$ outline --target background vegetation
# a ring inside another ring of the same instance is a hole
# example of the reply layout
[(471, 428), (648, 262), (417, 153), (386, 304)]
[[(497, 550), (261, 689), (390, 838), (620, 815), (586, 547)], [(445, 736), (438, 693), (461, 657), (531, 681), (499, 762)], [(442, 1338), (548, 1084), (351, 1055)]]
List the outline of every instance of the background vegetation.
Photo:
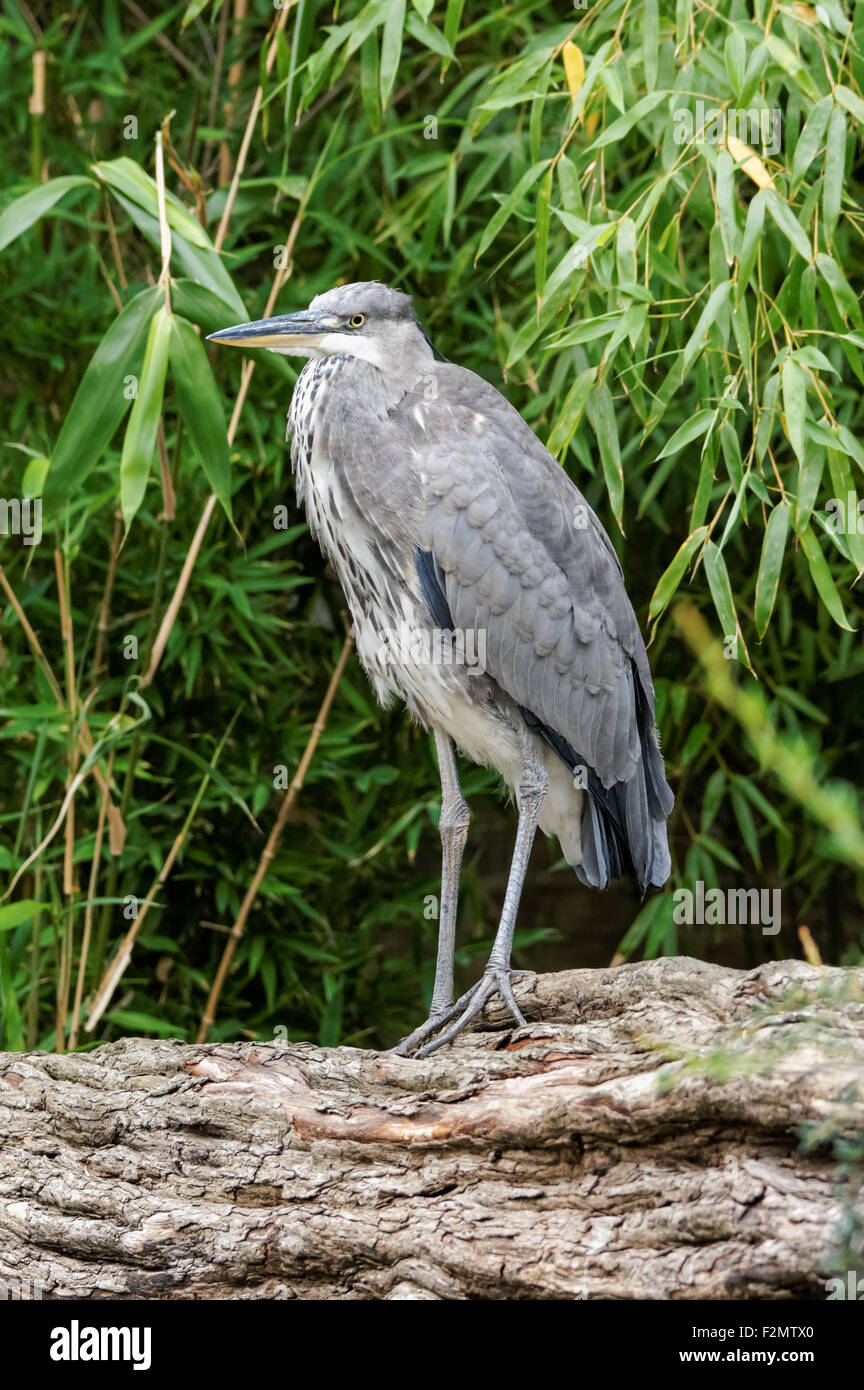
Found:
[[(398, 712), (381, 712), (350, 653), (300, 791), (289, 794), (345, 641), (341, 596), (296, 511), (283, 425), (298, 364), (259, 353), (251, 377), (239, 354), (206, 351), (197, 332), (296, 307), (339, 281), (374, 277), (411, 291), (439, 349), (503, 388), (585, 491), (612, 534), (651, 647), (665, 757), (676, 794), (671, 890), (642, 905), (628, 887), (599, 897), (579, 888), (550, 843), (536, 847), (516, 963), (582, 965), (682, 949), (740, 964), (802, 950), (796, 930), (805, 921), (826, 961), (861, 959), (861, 592), (864, 534), (838, 531), (829, 499), (855, 494), (864, 465), (861, 156), (864, 5), (596, 0), (586, 7), (393, 0), (169, 5), (120, 0), (42, 8), (6, 0), (0, 30), (6, 168), (0, 200), (0, 292), (4, 307), (0, 497), (44, 496), (41, 544), (3, 535), (0, 623), (0, 990), (5, 1047), (81, 1045), (131, 1031), (195, 1037), (232, 927), (240, 920), (211, 1035), (389, 1042), (419, 1020), (431, 985), (437, 864), (437, 777), (431, 743)], [(489, 773), (466, 767), (464, 785), (474, 816), (461, 904), (460, 967), (475, 972), (494, 934), (513, 826)], [(698, 882), (783, 889), (783, 932), (676, 926), (670, 891)], [(778, 113), (779, 148), (721, 140), (705, 109)], [(276, 851), (254, 878), (273, 827)]]

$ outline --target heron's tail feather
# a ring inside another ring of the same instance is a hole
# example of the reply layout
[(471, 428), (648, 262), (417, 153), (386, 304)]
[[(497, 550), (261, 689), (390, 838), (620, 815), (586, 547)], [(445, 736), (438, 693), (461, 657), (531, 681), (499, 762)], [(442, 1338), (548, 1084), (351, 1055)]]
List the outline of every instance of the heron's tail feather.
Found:
[(572, 775), (581, 774), (585, 784), (581, 829), (581, 863), (574, 865), (577, 878), (587, 886), (604, 889), (610, 882), (631, 875), (643, 890), (663, 886), (672, 870), (665, 821), (675, 799), (665, 779), (663, 763), (652, 722), (647, 725), (640, 717), (642, 757), (630, 780), (605, 787), (598, 776), (567, 740), (546, 725), (529, 710), (520, 707), (527, 724), (539, 734), (565, 764)]

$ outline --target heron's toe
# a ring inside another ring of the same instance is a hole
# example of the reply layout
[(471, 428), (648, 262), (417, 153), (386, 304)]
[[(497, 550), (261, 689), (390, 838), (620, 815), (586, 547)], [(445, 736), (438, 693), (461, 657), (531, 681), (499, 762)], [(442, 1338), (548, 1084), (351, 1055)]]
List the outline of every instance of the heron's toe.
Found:
[[(438, 1036), (420, 1046), (415, 1055), (419, 1058), (424, 1058), (439, 1048), (452, 1041), (475, 1019), (489, 999), (498, 992), (519, 1027), (525, 1026), (526, 1022), (515, 1000), (512, 989), (510, 970), (494, 968), (488, 968), (481, 979), (454, 1007), (452, 1012), (457, 1014), (454, 1021)], [(446, 1017), (442, 1022), (450, 1020)]]

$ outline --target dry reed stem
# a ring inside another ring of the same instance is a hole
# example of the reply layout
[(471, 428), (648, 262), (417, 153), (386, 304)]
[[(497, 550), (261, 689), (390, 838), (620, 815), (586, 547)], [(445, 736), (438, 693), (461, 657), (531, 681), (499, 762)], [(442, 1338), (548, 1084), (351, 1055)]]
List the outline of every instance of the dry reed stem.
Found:
[[(78, 1045), (78, 1032), (87, 962), (92, 930), (93, 904), (97, 885), (108, 803), (108, 797), (103, 793), (100, 801), (93, 855), (91, 863), (83, 933), (71, 1022), (68, 1048), (73, 1049)], [(109, 767), (113, 758), (113, 752), (109, 757)]]
[(244, 932), (246, 923), (262, 881), (274, 856), (289, 814), (300, 791), (321, 735), (324, 731), (333, 701), (353, 644), (353, 635), (349, 632), (346, 638), (296, 773), (281, 804), (277, 817), (226, 943), (201, 1022), (196, 1040), (199, 1044), (206, 1041), (207, 1034), (215, 1019), (216, 1008), (238, 943)]
[[(28, 642), (59, 707), (65, 709), (64, 696), (41, 647), (39, 641), (0, 564), (0, 583), (23, 629)], [(109, 808), (109, 836), (112, 855), (119, 855), (125, 842), (126, 830), (121, 814), (111, 801)], [(93, 740), (85, 717), (81, 722), (78, 733), (78, 741), (86, 757), (93, 749)], [(91, 770), (101, 792), (110, 792), (113, 782), (113, 777), (107, 782), (97, 762)]]

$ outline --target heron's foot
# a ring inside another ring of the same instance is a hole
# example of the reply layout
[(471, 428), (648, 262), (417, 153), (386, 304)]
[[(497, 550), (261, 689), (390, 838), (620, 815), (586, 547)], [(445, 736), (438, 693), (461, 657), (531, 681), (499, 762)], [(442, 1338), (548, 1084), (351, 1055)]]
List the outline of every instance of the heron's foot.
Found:
[(387, 1050), (391, 1053), (400, 1056), (410, 1056), (428, 1038), (448, 1022), (456, 1005), (449, 1008), (433, 1009), (426, 1021), (401, 1040), (392, 1048)]
[(516, 978), (533, 972), (512, 970), (488, 965), (481, 979), (449, 1008), (432, 1013), (426, 1022), (397, 1044), (392, 1050), (396, 1054), (406, 1056), (412, 1053), (419, 1058), (427, 1056), (445, 1044), (450, 1042), (470, 1024), (496, 992), (500, 995), (518, 1025), (523, 1027), (526, 1022), (514, 998), (511, 981)]

